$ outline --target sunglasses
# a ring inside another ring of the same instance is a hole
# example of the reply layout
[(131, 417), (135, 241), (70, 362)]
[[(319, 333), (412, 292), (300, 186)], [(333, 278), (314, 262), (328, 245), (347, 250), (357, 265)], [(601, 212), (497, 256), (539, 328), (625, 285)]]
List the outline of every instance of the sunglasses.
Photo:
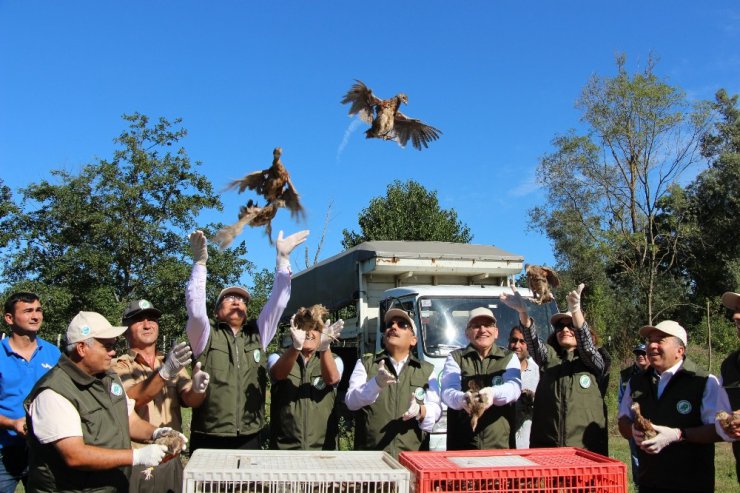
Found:
[(387, 322), (385, 326), (386, 329), (392, 328), (395, 324), (398, 328), (403, 329), (407, 329), (405, 330), (411, 329), (411, 325), (408, 321), (402, 320), (392, 320), (388, 322)]
[(509, 339), (509, 344), (518, 344), (516, 343), (526, 344), (526, 343), (525, 339), (512, 337), (512, 338)]
[(567, 328), (572, 332), (574, 331), (573, 327), (571, 325), (567, 324), (558, 324), (554, 326), (554, 330), (556, 333), (560, 332), (564, 329)]

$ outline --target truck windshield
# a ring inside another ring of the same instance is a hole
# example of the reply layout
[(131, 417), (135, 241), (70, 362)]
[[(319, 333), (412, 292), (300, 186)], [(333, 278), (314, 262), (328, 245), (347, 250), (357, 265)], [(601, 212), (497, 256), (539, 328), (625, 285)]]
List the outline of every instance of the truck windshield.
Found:
[[(478, 307), (486, 307), (492, 310), (496, 318), (499, 331), (496, 344), (506, 348), (510, 329), (518, 324), (518, 313), (499, 301), (498, 297), (475, 298), (443, 297), (421, 297), (418, 301), (418, 312), (420, 316), (421, 328), (421, 340), (425, 354), (434, 357), (446, 356), (450, 352), (455, 349), (467, 346), (468, 341), (465, 335), (465, 329), (470, 311)], [(558, 310), (554, 302), (542, 305), (538, 305), (527, 300), (528, 313), (535, 321), (536, 328), (541, 339), (545, 340), (552, 330), (548, 320)]]

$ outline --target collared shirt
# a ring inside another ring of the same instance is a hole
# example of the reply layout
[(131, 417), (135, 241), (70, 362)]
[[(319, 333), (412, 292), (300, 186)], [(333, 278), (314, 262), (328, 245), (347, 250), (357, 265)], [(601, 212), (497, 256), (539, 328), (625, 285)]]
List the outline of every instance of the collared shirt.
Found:
[[(37, 346), (29, 361), (14, 351), (10, 345), (10, 337), (7, 337), (0, 342), (0, 414), (11, 419), (17, 419), (25, 416), (23, 402), (37, 381), (58, 362), (60, 350), (54, 345), (40, 338), (36, 338)], [(14, 430), (0, 429), (0, 447), (17, 445), (25, 442), (25, 437), (19, 437)]]
[[(702, 424), (714, 424), (717, 410), (717, 402), (720, 385), (716, 377), (710, 374), (708, 378), (702, 395), (701, 414)], [(659, 378), (658, 387), (658, 399), (662, 395), (667, 385), (673, 377), (682, 367), (684, 361), (682, 358), (678, 363), (658, 375), (654, 368), (647, 371), (654, 371)], [(622, 400), (619, 404), (618, 419), (624, 416), (632, 420), (632, 413), (631, 409), (632, 402), (630, 382), (626, 387)]]
[[(182, 431), (181, 405), (181, 393), (190, 389), (192, 385), (192, 380), (184, 366), (178, 373), (175, 379), (168, 380), (162, 390), (149, 402), (145, 405), (135, 409), (136, 413), (143, 419), (156, 427), (168, 426), (178, 431)], [(161, 368), (165, 355), (158, 353), (155, 360), (155, 367), (151, 368), (142, 356), (131, 348), (127, 353), (119, 357), (112, 367), (118, 374), (126, 392), (135, 385), (144, 381)]]
[[(211, 326), (206, 307), (206, 267), (196, 263), (192, 267), (191, 275), (186, 288), (186, 305), (188, 316), (186, 327), (186, 332), (195, 359), (201, 355), (206, 347), (210, 334)], [(279, 320), (290, 298), (291, 288), (291, 273), (288, 265), (280, 265), (276, 272), (272, 292), (267, 302), (258, 317), (257, 324), (263, 351), (266, 351), (267, 346), (275, 335)]]
[(527, 360), (527, 368), (521, 372), (522, 390), (527, 390), (536, 391), (537, 386), (539, 382), (539, 367), (532, 357), (530, 355)]
[[(460, 410), (464, 408), (465, 402), (465, 392), (461, 391), (462, 380), (460, 367), (451, 354), (447, 356), (442, 373), (441, 383), (442, 391), (442, 401), (449, 407), (456, 410)], [(502, 384), (493, 386), (493, 405), (500, 406), (516, 401), (519, 397), (521, 393), (522, 385), (521, 368), (519, 360), (514, 353), (509, 359), (504, 372), (502, 376), (503, 380)]]
[[(374, 377), (368, 381), (366, 371), (362, 363), (362, 359), (358, 359), (350, 379), (345, 401), (348, 408), (353, 411), (372, 404), (376, 401), (382, 389), (378, 385)], [(433, 426), (439, 419), (442, 413), (439, 395), (439, 386), (434, 371), (428, 376), (428, 387), (425, 394), (424, 403), (426, 410), (425, 417), (420, 423), (420, 428), (425, 431), (431, 431)], [(390, 360), (398, 376), (408, 362), (409, 356), (397, 362), (391, 357)]]

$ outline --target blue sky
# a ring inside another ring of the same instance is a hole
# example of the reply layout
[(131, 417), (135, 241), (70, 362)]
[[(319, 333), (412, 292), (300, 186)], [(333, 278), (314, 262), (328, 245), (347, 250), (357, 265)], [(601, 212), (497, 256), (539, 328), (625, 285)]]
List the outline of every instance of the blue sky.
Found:
[[(543, 193), (534, 182), (534, 170), (555, 135), (579, 126), (579, 114), (573, 104), (591, 75), (613, 76), (615, 53), (626, 53), (630, 70), (642, 68), (652, 51), (660, 60), (655, 72), (696, 99), (712, 98), (718, 88), (740, 93), (740, 8), (735, 1), (514, 2), (504, 1), (287, 2), (99, 1), (50, 2), (0, 0), (0, 176), (15, 191), (48, 176), (51, 168), (76, 172), (96, 158), (109, 158), (115, 149), (112, 141), (125, 127), (121, 114), (139, 112), (155, 117), (182, 118), (189, 134), (182, 144), (217, 189), (244, 174), (270, 165), (272, 148), (279, 146), (309, 214), (305, 225), (295, 224), (283, 210), (274, 223), (275, 232), (311, 228), (308, 248), (313, 259), (330, 202), (331, 216), (320, 260), (340, 252), (342, 228), (358, 229), (358, 213), (392, 181), (412, 179), (437, 192), (443, 208), (453, 208), (472, 231), (474, 243), (493, 244), (541, 265), (555, 263), (548, 239), (528, 229), (527, 210), (543, 201)], [(363, 80), (381, 98), (403, 91), (410, 99), (403, 111), (440, 129), (444, 135), (424, 151), (363, 137), (364, 126), (353, 125), (339, 101), (355, 78)], [(248, 229), (240, 238), (247, 241), (248, 257), (260, 267), (273, 267), (275, 254), (260, 230)], [(205, 211), (198, 220), (232, 222), (247, 197), (230, 191), (223, 196), (224, 211)], [(295, 272), (304, 268), (303, 250), (292, 257)]]

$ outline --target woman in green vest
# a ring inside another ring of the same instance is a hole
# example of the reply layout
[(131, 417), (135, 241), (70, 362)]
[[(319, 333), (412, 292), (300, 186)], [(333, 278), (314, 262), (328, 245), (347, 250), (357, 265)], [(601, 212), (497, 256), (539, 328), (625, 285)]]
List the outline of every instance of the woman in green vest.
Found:
[(528, 314), (525, 301), (512, 285), (512, 295), (502, 294), (499, 300), (518, 312), (522, 331), (530, 353), (540, 367), (541, 375), (536, 392), (530, 441), (530, 448), (571, 446), (582, 448), (608, 456), (607, 420), (603, 391), (606, 387), (610, 362), (609, 356), (603, 348), (597, 348), (596, 337), (586, 322), (580, 307), (580, 296), (585, 284), (581, 284), (567, 295), (568, 312), (555, 314), (550, 321), (554, 331), (544, 343), (537, 335), (534, 321)]
[(291, 319), (290, 328), (292, 345), (280, 353), (270, 354), (267, 364), (273, 381), (271, 389), (271, 448), (285, 450), (336, 450), (336, 435), (330, 431), (336, 394), (335, 385), (339, 383), (343, 370), (343, 361), (330, 351), (331, 341), (339, 336), (344, 323), (341, 319), (333, 324), (328, 320), (324, 321), (329, 312), (321, 304), (307, 308), (301, 307)]

